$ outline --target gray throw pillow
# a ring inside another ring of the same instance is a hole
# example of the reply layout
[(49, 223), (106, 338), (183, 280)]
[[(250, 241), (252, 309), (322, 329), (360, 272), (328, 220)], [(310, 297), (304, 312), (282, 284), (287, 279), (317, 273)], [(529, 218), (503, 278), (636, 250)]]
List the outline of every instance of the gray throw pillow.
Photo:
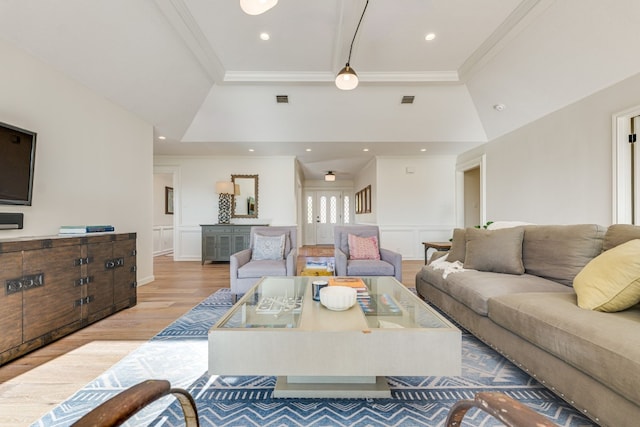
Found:
[(448, 262), (452, 262), (459, 261), (464, 263), (465, 259), (466, 246), (465, 235), (465, 230), (463, 229), (457, 228), (453, 230), (452, 244), (448, 253), (447, 260)]
[(252, 260), (282, 260), (283, 258), (285, 246), (285, 236), (284, 234), (276, 236), (266, 236), (259, 234), (255, 234), (254, 239), (254, 246), (252, 252)]
[(522, 243), (524, 234), (524, 230), (521, 226), (507, 229), (490, 230), (467, 228), (465, 232), (466, 248), (464, 268), (482, 271), (489, 271), (498, 273), (517, 274), (519, 275), (524, 274), (525, 270), (522, 260)]

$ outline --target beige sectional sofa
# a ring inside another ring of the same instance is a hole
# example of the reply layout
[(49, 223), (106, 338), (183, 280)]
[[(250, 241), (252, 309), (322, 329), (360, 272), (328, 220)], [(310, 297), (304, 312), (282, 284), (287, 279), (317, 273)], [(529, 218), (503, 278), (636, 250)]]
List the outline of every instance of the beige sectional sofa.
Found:
[[(596, 225), (530, 225), (500, 230), (455, 230), (451, 251), (443, 261), (438, 252), (416, 276), (416, 287), (419, 295), (448, 314), (465, 328), (520, 367), (598, 424), (619, 427), (640, 425), (640, 309), (639, 298), (628, 308), (613, 313), (581, 308), (578, 303), (584, 307), (587, 297), (584, 283), (600, 285), (590, 275), (595, 267), (601, 266), (605, 250), (610, 258), (632, 244), (635, 248), (622, 267), (603, 271), (605, 280), (628, 268), (634, 276), (630, 289), (638, 293), (640, 284), (637, 274), (640, 258), (635, 256), (640, 240), (640, 227), (617, 225), (606, 228)], [(464, 266), (464, 270), (456, 271), (456, 267)], [(599, 298), (599, 288), (594, 291)]]

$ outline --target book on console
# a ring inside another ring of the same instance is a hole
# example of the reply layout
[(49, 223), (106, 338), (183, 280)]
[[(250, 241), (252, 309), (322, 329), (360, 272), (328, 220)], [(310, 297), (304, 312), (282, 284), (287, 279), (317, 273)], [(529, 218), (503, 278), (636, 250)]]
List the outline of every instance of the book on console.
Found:
[(82, 225), (83, 226), (73, 226), (69, 225), (71, 226), (61, 226), (59, 230), (59, 234), (86, 234), (86, 226)]
[(110, 232), (115, 231), (115, 230), (114, 226), (110, 225), (90, 225), (92, 226), (87, 226), (86, 229), (87, 233), (98, 232)]
[(70, 225), (68, 226), (61, 226), (59, 230), (59, 234), (82, 234), (100, 232), (111, 232), (115, 231), (114, 226), (110, 225), (92, 225), (88, 226), (84, 225), (76, 225), (74, 226)]

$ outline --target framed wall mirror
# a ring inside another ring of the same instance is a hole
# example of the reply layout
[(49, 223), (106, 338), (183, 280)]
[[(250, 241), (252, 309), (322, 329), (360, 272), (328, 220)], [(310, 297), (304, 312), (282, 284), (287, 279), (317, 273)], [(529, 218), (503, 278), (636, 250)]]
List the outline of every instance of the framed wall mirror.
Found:
[(231, 175), (231, 179), (235, 186), (236, 192), (232, 200), (232, 218), (258, 218), (258, 187), (258, 175)]

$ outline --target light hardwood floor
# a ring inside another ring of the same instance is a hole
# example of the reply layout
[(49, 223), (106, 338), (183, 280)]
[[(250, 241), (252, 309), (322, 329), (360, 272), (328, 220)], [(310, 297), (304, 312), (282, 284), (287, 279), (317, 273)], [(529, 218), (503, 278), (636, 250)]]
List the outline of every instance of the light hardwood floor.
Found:
[[(205, 298), (219, 289), (229, 286), (229, 263), (202, 265), (198, 262), (173, 262), (170, 256), (154, 257), (154, 281), (138, 288), (138, 304), (20, 358), (0, 368), (0, 426), (28, 426), (167, 326)], [(423, 266), (423, 261), (403, 261), (403, 283), (408, 286), (415, 286), (415, 274)], [(298, 272), (304, 265), (305, 257), (329, 257), (332, 251), (327, 248), (306, 248), (301, 248), (298, 263)]]

